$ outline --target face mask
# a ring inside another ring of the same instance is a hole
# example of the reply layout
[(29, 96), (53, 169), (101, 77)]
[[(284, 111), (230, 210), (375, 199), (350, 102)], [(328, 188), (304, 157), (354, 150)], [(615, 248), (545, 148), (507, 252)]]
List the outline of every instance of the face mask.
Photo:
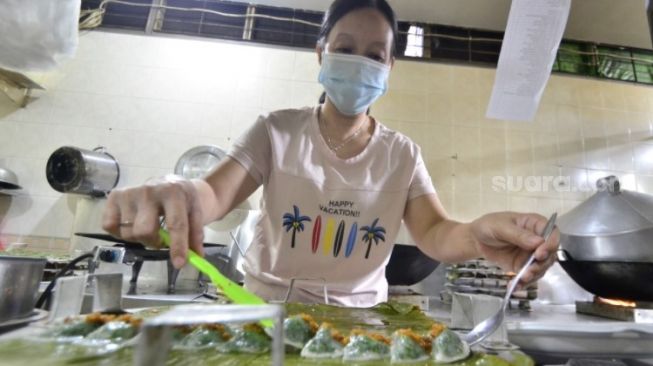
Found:
[(324, 87), (327, 95), (341, 113), (348, 116), (353, 116), (365, 112), (371, 104), (386, 92), (388, 86), (387, 82), (390, 70), (388, 66), (365, 57), (354, 55), (323, 53), (321, 69), (318, 80)]

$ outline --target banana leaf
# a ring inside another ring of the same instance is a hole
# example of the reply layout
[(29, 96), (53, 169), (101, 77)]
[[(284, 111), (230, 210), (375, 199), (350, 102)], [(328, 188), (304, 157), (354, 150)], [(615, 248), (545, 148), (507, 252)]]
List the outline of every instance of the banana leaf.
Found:
[[(416, 307), (405, 304), (391, 302), (364, 309), (346, 308), (324, 305), (287, 304), (287, 315), (303, 313), (309, 314), (319, 323), (325, 321), (330, 323), (343, 334), (348, 334), (350, 330), (358, 328), (370, 331), (391, 334), (395, 329), (410, 328), (417, 332), (427, 332), (435, 322)], [(46, 364), (54, 366), (101, 366), (105, 365), (132, 366), (133, 348), (121, 348), (112, 353), (89, 357), (88, 353), (74, 345), (39, 342), (28, 339), (15, 339), (0, 343), (0, 366), (20, 366), (32, 364)], [(259, 365), (271, 365), (271, 355), (222, 354), (213, 349), (204, 350), (189, 352), (178, 350), (171, 350), (168, 357), (167, 365), (185, 366), (208, 365), (232, 366)], [(474, 353), (469, 359), (449, 365), (464, 366), (534, 366), (534, 361), (520, 352), (499, 356)], [(341, 359), (315, 361), (303, 358), (297, 353), (286, 352), (284, 365), (291, 366), (309, 365), (329, 366), (346, 364)], [(390, 360), (365, 362), (365, 366), (390, 365)], [(155, 315), (161, 311), (150, 312), (140, 314), (145, 317)]]

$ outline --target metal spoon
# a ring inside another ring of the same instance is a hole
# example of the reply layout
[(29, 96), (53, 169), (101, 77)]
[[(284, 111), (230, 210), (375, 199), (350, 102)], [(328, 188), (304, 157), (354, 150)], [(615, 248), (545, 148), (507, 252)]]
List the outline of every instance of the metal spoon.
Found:
[[(502, 302), (501, 308), (492, 316), (477, 325), (468, 333), (464, 336), (464, 340), (471, 346), (478, 343), (492, 334), (500, 327), (504, 319), (506, 309), (510, 301), (511, 296), (520, 280), (526, 272), (535, 259), (535, 253), (533, 253), (511, 282)], [(542, 236), (546, 242), (553, 231), (558, 213), (554, 213), (548, 221), (546, 226), (543, 231)]]

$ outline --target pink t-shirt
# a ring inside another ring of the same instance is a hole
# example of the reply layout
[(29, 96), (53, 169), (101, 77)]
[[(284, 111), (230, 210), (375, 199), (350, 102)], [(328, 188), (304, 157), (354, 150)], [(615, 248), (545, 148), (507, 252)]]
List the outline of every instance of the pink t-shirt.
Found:
[(387, 128), (377, 121), (369, 144), (359, 155), (345, 160), (338, 158), (329, 148), (320, 133), (317, 118), (318, 108), (309, 108), (282, 110), (261, 117), (234, 145), (228, 154), (241, 164), (258, 183), (263, 184), (262, 215), (256, 227), (256, 234), (245, 255), (245, 286), (268, 300), (284, 300), (291, 279), (297, 279), (289, 300), (303, 302), (324, 302), (323, 285), (326, 284), (330, 303), (359, 307), (370, 306), (387, 300), (387, 285), (385, 271), (408, 200), (436, 192), (421, 157), (419, 147), (405, 136)]

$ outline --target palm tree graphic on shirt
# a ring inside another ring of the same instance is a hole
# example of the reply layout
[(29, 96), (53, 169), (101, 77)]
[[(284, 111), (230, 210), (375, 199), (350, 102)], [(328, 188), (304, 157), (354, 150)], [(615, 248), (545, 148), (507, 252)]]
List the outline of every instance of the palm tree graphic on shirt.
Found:
[(292, 233), (291, 248), (295, 248), (295, 240), (297, 231), (303, 231), (305, 227), (303, 223), (305, 221), (311, 221), (310, 217), (300, 215), (299, 208), (295, 205), (293, 205), (294, 214), (288, 213), (283, 214), (283, 225), (288, 233), (292, 228)]
[(376, 226), (380, 218), (376, 218), (373, 222), (371, 226), (364, 226), (359, 230), (365, 232), (362, 240), (368, 244), (368, 246), (365, 257), (367, 259), (370, 253), (372, 242), (377, 246), (380, 240), (385, 242), (385, 236), (386, 230), (382, 227), (378, 227)]

